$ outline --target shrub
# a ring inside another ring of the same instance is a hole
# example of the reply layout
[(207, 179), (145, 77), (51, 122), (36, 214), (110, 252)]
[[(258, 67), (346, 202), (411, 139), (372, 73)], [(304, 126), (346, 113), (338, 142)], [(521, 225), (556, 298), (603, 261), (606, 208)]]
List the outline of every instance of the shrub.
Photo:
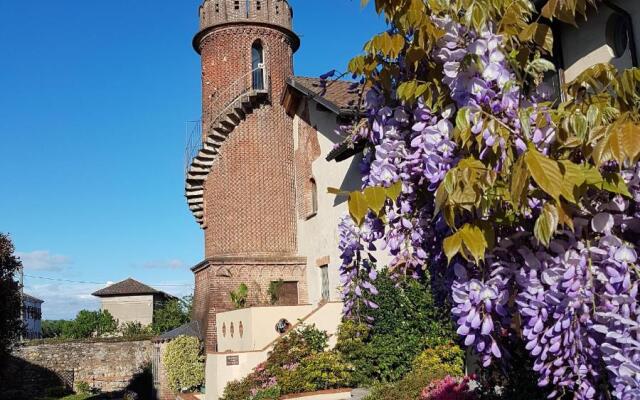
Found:
[(299, 366), (288, 370), (284, 369), (279, 377), (278, 382), (284, 393), (291, 393), (306, 392), (339, 388), (348, 387), (351, 382), (351, 366), (336, 352), (323, 352), (314, 354), (301, 361)]
[(289, 332), (278, 341), (270, 353), (266, 364), (268, 368), (280, 367), (299, 362), (306, 357), (316, 353), (322, 352), (328, 346), (328, 336), (326, 332), (318, 330), (314, 325), (300, 325), (299, 327)]
[(420, 400), (475, 400), (476, 398), (475, 394), (470, 391), (468, 383), (469, 383), (469, 377), (465, 377), (464, 379), (454, 378), (450, 376), (446, 376), (445, 378), (433, 382), (426, 388), (424, 390), (421, 395)]
[(427, 375), (431, 379), (443, 378), (447, 376), (460, 377), (464, 375), (464, 365), (465, 353), (460, 347), (452, 344), (438, 346), (424, 351), (413, 361), (413, 371)]
[(248, 297), (248, 288), (245, 283), (241, 283), (236, 290), (229, 293), (230, 299), (234, 305), (236, 309), (244, 308), (246, 305)]
[(325, 388), (342, 387), (350, 381), (350, 370), (347, 363), (335, 352), (326, 353), (322, 352), (328, 345), (328, 335), (324, 332), (319, 330), (313, 325), (301, 325), (282, 337), (275, 345), (265, 362), (257, 366), (254, 371), (242, 380), (229, 383), (225, 388), (222, 400), (271, 399), (283, 394), (294, 393), (310, 390), (320, 390)]
[(280, 280), (270, 282), (267, 292), (269, 296), (269, 300), (270, 304), (274, 305), (275, 304), (279, 301), (280, 297), (280, 292), (284, 282), (281, 278)]
[(252, 398), (251, 396), (251, 400), (278, 400), (282, 394), (279, 386), (274, 386), (267, 389), (261, 390), (256, 392), (256, 393)]
[(171, 389), (176, 392), (183, 390), (191, 390), (196, 389), (204, 384), (204, 358), (201, 354), (201, 346), (198, 338), (184, 336), (180, 336), (167, 344), (166, 352), (163, 358), (163, 364), (166, 369), (168, 384)]
[(455, 345), (447, 344), (423, 351), (412, 363), (413, 369), (399, 381), (395, 383), (379, 384), (373, 388), (372, 392), (367, 398), (367, 400), (416, 400), (420, 395), (424, 388), (428, 386), (432, 381), (444, 378), (448, 375), (457, 376), (463, 376), (464, 356), (464, 351)]
[(84, 381), (79, 381), (76, 385), (76, 392), (79, 394), (87, 394), (91, 393), (91, 387), (88, 382)]
[(345, 359), (354, 365), (356, 372), (353, 377), (355, 385), (364, 386), (377, 382), (396, 382), (411, 370), (413, 360), (424, 349), (453, 341), (455, 333), (447, 307), (437, 302), (431, 292), (428, 276), (421, 281), (413, 280), (398, 283), (389, 277), (389, 272), (385, 269), (379, 275), (375, 284), (379, 292), (373, 300), (379, 305), (378, 309), (366, 309), (361, 317), (363, 321), (372, 320), (370, 326), (353, 321), (345, 321), (339, 331), (337, 349), (344, 355)]
[(232, 381), (228, 383), (225, 388), (221, 400), (245, 400), (251, 398), (252, 394), (252, 390), (254, 387), (254, 382), (248, 377), (241, 380)]
[(131, 337), (145, 335), (151, 333), (151, 328), (143, 325), (139, 322), (135, 321), (136, 322), (131, 321), (121, 324), (119, 329), (120, 333), (125, 337)]

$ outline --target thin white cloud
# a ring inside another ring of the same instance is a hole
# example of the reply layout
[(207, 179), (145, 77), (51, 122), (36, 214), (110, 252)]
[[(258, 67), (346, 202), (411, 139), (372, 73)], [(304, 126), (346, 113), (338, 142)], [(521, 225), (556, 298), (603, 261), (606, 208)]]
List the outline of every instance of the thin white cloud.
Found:
[(40, 284), (32, 284), (27, 280), (25, 288), (25, 292), (45, 301), (42, 306), (43, 315), (43, 319), (53, 320), (54, 319), (74, 319), (78, 312), (84, 309), (91, 310), (95, 310), (99, 309), (99, 299), (90, 294), (101, 288), (101, 285), (89, 284), (72, 284), (62, 283)]
[(182, 260), (176, 259), (168, 259), (166, 260), (153, 260), (144, 262), (140, 264), (143, 268), (152, 269), (181, 269), (186, 267), (186, 264)]
[(47, 250), (38, 250), (30, 252), (16, 252), (16, 255), (22, 260), (25, 270), (38, 271), (60, 271), (73, 262), (70, 257), (62, 255), (54, 254)]

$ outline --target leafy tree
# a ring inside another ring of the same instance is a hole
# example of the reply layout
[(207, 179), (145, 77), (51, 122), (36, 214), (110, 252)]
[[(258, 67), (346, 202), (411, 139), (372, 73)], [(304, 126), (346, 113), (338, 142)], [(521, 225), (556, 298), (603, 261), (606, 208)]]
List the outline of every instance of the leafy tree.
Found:
[(16, 279), (16, 275), (20, 269), (22, 264), (18, 257), (14, 254), (15, 248), (9, 236), (0, 232), (0, 359), (6, 359), (5, 355), (10, 352), (14, 343), (18, 340), (23, 328), (23, 325), (20, 319), (20, 310), (21, 306), (20, 295), (20, 286)]
[(63, 332), (68, 331), (69, 333), (70, 329), (64, 327), (74, 323), (74, 321), (70, 320), (42, 320), (41, 326), (42, 328), (42, 334), (43, 338), (52, 338), (63, 337)]
[(114, 333), (117, 331), (118, 324), (111, 314), (106, 310), (95, 311), (81, 310), (77, 315), (75, 320), (70, 323), (64, 323), (62, 326), (62, 336), (66, 338), (79, 339), (95, 337), (100, 337), (107, 334)]
[(132, 337), (149, 334), (152, 330), (152, 328), (148, 326), (144, 326), (139, 322), (134, 322), (130, 321), (120, 325), (119, 332), (125, 337)]
[(434, 298), (427, 279), (395, 282), (390, 275), (389, 271), (385, 269), (379, 273), (376, 282), (378, 293), (374, 298), (378, 305), (375, 309), (362, 308), (360, 318), (364, 321), (370, 321), (368, 325), (352, 320), (344, 321), (339, 330), (337, 349), (343, 353), (346, 359), (355, 366), (354, 378), (357, 384), (369, 384), (376, 381), (389, 382), (397, 381), (411, 370), (413, 360), (425, 349), (438, 345), (452, 342), (455, 338), (455, 332), (447, 308), (438, 304)]
[(154, 311), (152, 329), (154, 333), (159, 334), (172, 330), (190, 321), (190, 312), (191, 306), (189, 300), (172, 299), (164, 304), (164, 306)]

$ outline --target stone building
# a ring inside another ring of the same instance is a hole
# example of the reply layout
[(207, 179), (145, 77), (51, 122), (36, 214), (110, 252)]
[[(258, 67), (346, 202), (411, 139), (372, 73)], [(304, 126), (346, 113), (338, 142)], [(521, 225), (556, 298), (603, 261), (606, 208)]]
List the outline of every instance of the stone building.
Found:
[(162, 307), (168, 300), (175, 299), (175, 297), (164, 292), (155, 289), (131, 278), (124, 280), (92, 293), (92, 295), (101, 299), (101, 310), (107, 311), (121, 324), (132, 322), (138, 322), (144, 326), (152, 324), (154, 311)]

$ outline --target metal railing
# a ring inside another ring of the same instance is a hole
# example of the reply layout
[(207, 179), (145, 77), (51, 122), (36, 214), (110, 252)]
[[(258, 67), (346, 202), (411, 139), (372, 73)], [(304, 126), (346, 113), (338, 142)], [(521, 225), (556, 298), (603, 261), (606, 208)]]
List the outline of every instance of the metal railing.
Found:
[(207, 111), (205, 110), (200, 121), (191, 121), (187, 122), (186, 133), (185, 170), (187, 170), (192, 160), (201, 148), (204, 141), (214, 127), (214, 124), (225, 114), (229, 113), (230, 109), (238, 99), (243, 96), (270, 92), (269, 81), (269, 77), (266, 66), (262, 65), (244, 74), (222, 90), (213, 92)]

